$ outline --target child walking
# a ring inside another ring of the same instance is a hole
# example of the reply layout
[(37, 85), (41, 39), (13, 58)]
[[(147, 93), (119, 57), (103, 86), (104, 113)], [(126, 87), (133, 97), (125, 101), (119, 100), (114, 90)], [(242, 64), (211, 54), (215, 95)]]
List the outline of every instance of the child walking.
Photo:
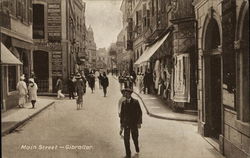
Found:
[(36, 83), (35, 83), (33, 78), (30, 78), (29, 81), (28, 89), (29, 97), (30, 100), (32, 105), (32, 108), (35, 108), (35, 104), (37, 99), (37, 93), (38, 87)]

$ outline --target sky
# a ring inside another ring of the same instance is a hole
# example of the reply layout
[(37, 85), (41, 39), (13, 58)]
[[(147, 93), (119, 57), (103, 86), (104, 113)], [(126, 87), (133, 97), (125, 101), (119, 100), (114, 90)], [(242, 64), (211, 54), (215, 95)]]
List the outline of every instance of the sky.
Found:
[(120, 11), (120, 7), (122, 0), (82, 0), (87, 3), (86, 4), (86, 12), (85, 14), (86, 18), (86, 22), (87, 28), (88, 28), (90, 24), (92, 28), (94, 33), (94, 37), (97, 47), (98, 48), (96, 49), (105, 47), (107, 48), (111, 45), (109, 44), (116, 42), (117, 36), (121, 30), (122, 28), (122, 12)]

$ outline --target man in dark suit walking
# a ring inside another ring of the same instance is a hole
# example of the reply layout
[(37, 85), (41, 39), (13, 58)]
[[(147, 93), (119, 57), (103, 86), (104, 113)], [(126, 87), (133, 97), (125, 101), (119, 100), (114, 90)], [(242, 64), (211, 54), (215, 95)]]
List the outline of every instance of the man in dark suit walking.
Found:
[(102, 77), (101, 78), (101, 84), (103, 88), (104, 96), (105, 97), (106, 97), (107, 91), (107, 87), (109, 86), (109, 82), (108, 77), (107, 77), (105, 72), (104, 72)]
[(139, 153), (140, 149), (139, 148), (139, 144), (138, 139), (139, 135), (138, 128), (141, 128), (142, 120), (142, 113), (139, 102), (135, 99), (131, 97), (131, 95), (133, 92), (134, 91), (130, 88), (125, 88), (124, 90), (124, 94), (126, 98), (126, 100), (122, 102), (120, 119), (121, 127), (124, 131), (124, 142), (126, 153), (126, 157), (131, 157), (130, 142), (130, 133), (132, 134), (132, 138), (134, 143), (136, 152)]

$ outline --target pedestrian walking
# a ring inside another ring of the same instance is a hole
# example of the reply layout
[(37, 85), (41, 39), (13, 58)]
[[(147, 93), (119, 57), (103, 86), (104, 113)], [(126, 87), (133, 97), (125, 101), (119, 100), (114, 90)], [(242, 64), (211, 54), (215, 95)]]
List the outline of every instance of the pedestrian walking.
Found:
[(133, 92), (134, 91), (130, 88), (125, 88), (124, 91), (126, 99), (126, 100), (122, 102), (120, 117), (120, 122), (121, 126), (120, 135), (124, 129), (124, 142), (126, 153), (126, 157), (131, 157), (130, 142), (130, 132), (132, 136), (132, 137), (135, 147), (136, 152), (138, 153), (140, 152), (139, 145), (138, 136), (139, 138), (139, 133), (138, 128), (141, 128), (142, 120), (142, 113), (139, 102), (135, 99), (131, 97), (131, 95)]
[(31, 101), (32, 107), (33, 108), (35, 108), (35, 104), (37, 99), (37, 93), (38, 87), (33, 78), (30, 78), (29, 81), (28, 91), (29, 93), (29, 100)]
[(83, 71), (82, 70), (81, 78), (83, 82), (83, 94), (87, 93), (86, 92), (86, 86), (87, 80)]
[(120, 85), (120, 90), (124, 89), (123, 88), (124, 78), (122, 74), (120, 72), (119, 78), (118, 76), (118, 80)]
[(89, 86), (91, 88), (92, 94), (94, 92), (95, 84), (95, 77), (93, 73), (89, 74), (88, 80)]
[(78, 73), (75, 78), (76, 79), (75, 86), (75, 90), (77, 94), (76, 105), (77, 103), (77, 110), (82, 109), (83, 107), (83, 100), (84, 88), (84, 86), (85, 88), (84, 83), (82, 79), (82, 76)]
[(101, 80), (102, 82), (103, 76), (100, 72), (98, 77), (99, 85), (99, 89), (102, 89)]
[(58, 99), (63, 98), (65, 97), (63, 93), (62, 94), (63, 85), (61, 77), (58, 77), (56, 85), (57, 93), (57, 97)]
[(137, 78), (137, 76), (134, 70), (133, 72), (132, 70), (131, 75), (133, 78), (132, 77), (132, 82), (135, 86), (136, 84), (136, 82), (135, 82)]
[(25, 77), (24, 75), (21, 75), (20, 80), (17, 84), (16, 89), (17, 87), (19, 97), (19, 101), (18, 106), (19, 108), (23, 108), (25, 103), (26, 103), (26, 99), (28, 92), (27, 86), (25, 82), (24, 83)]
[(137, 83), (139, 91), (139, 93), (141, 93), (143, 89), (143, 74), (142, 73), (138, 73), (137, 78)]
[(74, 76), (73, 75), (75, 74), (71, 74), (71, 75), (68, 81), (68, 85), (69, 95), (69, 99), (75, 99), (74, 93), (75, 89), (75, 86), (73, 80)]
[(146, 93), (149, 94), (151, 93), (151, 90), (150, 89), (153, 82), (153, 78), (152, 74), (149, 69), (145, 72), (145, 74), (143, 78), (143, 88), (144, 86), (143, 90), (145, 95)]
[(128, 76), (124, 77), (124, 88), (129, 88), (133, 89), (133, 77), (128, 74), (126, 75)]
[(107, 94), (107, 88), (109, 85), (109, 81), (108, 77), (107, 77), (105, 72), (103, 72), (103, 75), (101, 80), (101, 84), (103, 88), (104, 96), (105, 98)]

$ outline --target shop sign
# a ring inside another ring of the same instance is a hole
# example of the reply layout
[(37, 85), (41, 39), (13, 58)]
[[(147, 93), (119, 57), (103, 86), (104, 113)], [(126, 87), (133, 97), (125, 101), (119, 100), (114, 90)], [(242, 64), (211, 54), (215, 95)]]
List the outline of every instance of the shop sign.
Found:
[(62, 70), (63, 66), (62, 61), (62, 52), (60, 51), (55, 51), (53, 52), (52, 53), (52, 76), (62, 76)]
[(61, 5), (59, 1), (59, 3), (55, 3), (51, 2), (53, 3), (48, 3), (48, 39), (50, 42), (54, 42), (62, 40), (61, 39)]

